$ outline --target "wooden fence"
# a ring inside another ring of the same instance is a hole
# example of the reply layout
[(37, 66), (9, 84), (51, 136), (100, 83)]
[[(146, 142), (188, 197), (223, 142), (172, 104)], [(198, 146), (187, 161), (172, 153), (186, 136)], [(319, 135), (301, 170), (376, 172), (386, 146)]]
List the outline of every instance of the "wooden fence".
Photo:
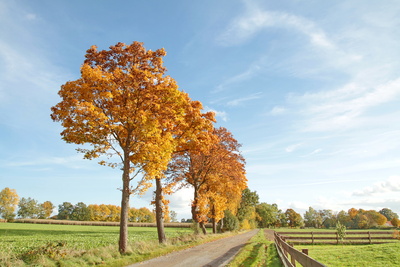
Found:
[[(337, 244), (342, 243), (339, 236), (336, 232), (278, 232), (279, 236), (280, 234), (284, 240), (290, 243), (301, 244)], [(393, 242), (398, 242), (394, 237), (393, 231), (346, 231), (346, 235), (343, 240), (343, 244), (379, 244)]]
[[(280, 235), (275, 232), (274, 234), (275, 236), (275, 245), (277, 249), (277, 251), (282, 262), (285, 267), (294, 267), (296, 266), (296, 262), (298, 262), (304, 267), (325, 267), (327, 266), (315, 260), (308, 256), (308, 252), (305, 250), (301, 252), (295, 249), (290, 245), (283, 240)], [(290, 254), (290, 258), (289, 260), (289, 256)]]

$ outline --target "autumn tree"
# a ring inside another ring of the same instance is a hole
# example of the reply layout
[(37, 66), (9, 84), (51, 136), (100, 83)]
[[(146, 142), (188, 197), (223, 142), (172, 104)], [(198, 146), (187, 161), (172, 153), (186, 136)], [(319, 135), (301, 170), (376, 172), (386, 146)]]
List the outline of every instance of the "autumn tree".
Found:
[(392, 225), (395, 227), (399, 227), (400, 225), (400, 220), (398, 218), (394, 217), (391, 221)]
[[(61, 134), (66, 142), (80, 145), (87, 144), (92, 148), (79, 149), (87, 160), (101, 157), (99, 163), (114, 168), (119, 166), (122, 170), (122, 190), (119, 248), (120, 253), (125, 253), (127, 248), (127, 229), (130, 195), (144, 192), (151, 184), (145, 179), (159, 177), (165, 169), (175, 148), (173, 134), (169, 131), (163, 131), (180, 122), (183, 116), (183, 107), (187, 105), (186, 94), (178, 90), (178, 86), (172, 78), (165, 75), (165, 69), (162, 58), (166, 53), (164, 49), (153, 51), (144, 49), (143, 43), (135, 42), (130, 45), (119, 43), (107, 50), (98, 51), (96, 46), (92, 46), (87, 52), (85, 61), (81, 68), (81, 79), (65, 83), (59, 92), (62, 101), (52, 108), (52, 120), (61, 122), (64, 129)], [(131, 180), (138, 178), (136, 185), (131, 185)]]
[(180, 160), (174, 162), (174, 159), (179, 158), (180, 155), (190, 152), (195, 153), (200, 153), (208, 149), (213, 138), (208, 133), (213, 131), (213, 124), (215, 121), (215, 114), (212, 112), (202, 112), (203, 107), (200, 101), (192, 101), (186, 94), (187, 105), (184, 106), (184, 114), (183, 119), (178, 123), (171, 125), (170, 129), (166, 129), (163, 131), (168, 131), (173, 133), (175, 144), (175, 149), (173, 153), (172, 160), (173, 163), (168, 165), (169, 167), (164, 173), (155, 179), (156, 185), (155, 196), (154, 201), (158, 234), (159, 242), (163, 244), (166, 240), (164, 229), (164, 221), (170, 221), (168, 206), (169, 201), (165, 197), (165, 195), (169, 195), (181, 187), (176, 185), (181, 182), (183, 178), (175, 173), (176, 169), (180, 167), (175, 164)]
[(212, 219), (214, 232), (216, 229), (216, 223), (224, 217), (224, 212), (227, 208), (235, 215), (240, 202), (242, 190), (247, 187), (247, 180), (245, 176), (245, 162), (239, 150), (240, 145), (230, 132), (226, 129), (222, 127), (211, 131), (203, 131), (202, 133), (209, 136), (208, 140), (212, 140), (206, 149), (201, 151), (190, 149), (182, 153), (175, 155), (170, 165), (170, 172), (172, 177), (183, 180), (185, 184), (193, 186), (194, 190), (194, 199), (192, 203), (192, 218), (202, 229), (206, 234), (204, 224), (210, 218)]
[(40, 203), (41, 209), (41, 213), (39, 217), (39, 218), (46, 219), (50, 217), (55, 207), (51, 201), (46, 201), (41, 204)]
[(7, 187), (0, 191), (0, 216), (7, 221), (12, 220), (15, 218), (15, 213), (14, 213), (17, 207), (17, 205), (19, 201), (19, 197), (15, 189), (11, 189)]
[(300, 214), (299, 214), (292, 209), (287, 209), (285, 213), (286, 215), (287, 220), (290, 227), (300, 227), (304, 225), (304, 222)]

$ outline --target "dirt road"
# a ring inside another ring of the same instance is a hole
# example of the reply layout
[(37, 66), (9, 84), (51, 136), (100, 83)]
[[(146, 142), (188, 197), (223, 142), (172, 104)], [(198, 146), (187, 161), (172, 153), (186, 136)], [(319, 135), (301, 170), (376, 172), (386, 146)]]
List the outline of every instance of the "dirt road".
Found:
[(187, 266), (194, 267), (211, 267), (224, 266), (230, 262), (238, 252), (252, 236), (256, 234), (258, 230), (254, 230), (231, 237), (218, 240), (204, 244), (181, 251), (171, 253), (167, 255), (136, 264), (130, 265), (127, 267), (189, 267)]

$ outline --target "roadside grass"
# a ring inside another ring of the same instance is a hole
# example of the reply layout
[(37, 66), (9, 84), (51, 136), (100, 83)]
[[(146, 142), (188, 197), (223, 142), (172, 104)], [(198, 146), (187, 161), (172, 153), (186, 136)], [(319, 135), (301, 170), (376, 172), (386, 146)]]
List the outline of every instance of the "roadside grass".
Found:
[(243, 247), (235, 258), (227, 265), (230, 267), (237, 267), (258, 266), (262, 266), (281, 267), (282, 265), (277, 254), (274, 242), (268, 241), (265, 236), (263, 230), (259, 230), (257, 234), (252, 237), (247, 244)]
[(299, 250), (304, 249), (309, 249), (309, 256), (322, 263), (330, 267), (355, 266), (382, 267), (381, 266), (400, 266), (400, 243), (388, 243), (386, 244), (360, 245), (295, 245), (295, 248)]
[(156, 228), (140, 227), (129, 227), (129, 253), (121, 256), (118, 252), (118, 239), (119, 227), (107, 226), (50, 225), (5, 223), (0, 225), (0, 266), (87, 266), (91, 265), (114, 266), (123, 266), (155, 257), (210, 241), (229, 236), (235, 233), (230, 233), (214, 235), (193, 235), (191, 228), (166, 228), (168, 243), (160, 245), (158, 241)]

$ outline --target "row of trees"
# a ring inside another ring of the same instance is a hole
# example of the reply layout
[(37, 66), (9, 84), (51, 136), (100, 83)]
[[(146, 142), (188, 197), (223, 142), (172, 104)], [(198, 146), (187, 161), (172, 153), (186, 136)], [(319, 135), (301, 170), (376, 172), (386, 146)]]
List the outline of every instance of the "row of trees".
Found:
[[(64, 202), (63, 204), (59, 205), (57, 219), (64, 220), (91, 221), (101, 221), (120, 222), (121, 207), (114, 205), (107, 205), (103, 204), (99, 205), (95, 204), (86, 205), (84, 202), (80, 202), (73, 206), (70, 202)], [(138, 209), (134, 208), (129, 208), (128, 222), (143, 222), (150, 223), (155, 222), (155, 214), (147, 208), (143, 207)]]
[[(262, 228), (281, 227), (299, 227), (328, 228), (335, 227), (338, 222), (350, 229), (362, 229), (371, 228), (384, 225), (389, 221), (395, 227), (400, 227), (400, 222), (398, 214), (387, 208), (382, 209), (379, 211), (358, 209), (352, 208), (347, 211), (334, 212), (328, 209), (316, 210), (310, 206), (304, 215), (304, 221), (301, 215), (292, 209), (288, 209), (284, 212), (278, 208), (277, 204), (259, 203), (259, 197), (257, 193), (246, 188), (242, 192), (239, 204), (236, 209), (232, 211), (228, 209), (224, 211), (224, 217), (219, 224), (220, 230), (250, 229), (258, 227)], [(14, 189), (4, 188), (0, 193), (0, 215), (6, 219), (14, 219), (16, 215), (20, 218), (34, 218), (45, 219), (50, 217), (55, 207), (50, 201), (41, 203), (31, 198), (19, 198)], [(95, 204), (87, 205), (81, 201), (75, 205), (69, 202), (65, 202), (58, 206), (58, 214), (51, 219), (86, 221), (105, 221), (118, 222), (120, 218), (121, 207), (115, 205)], [(135, 222), (150, 223), (155, 222), (155, 213), (146, 208), (129, 208), (128, 222)], [(169, 216), (165, 216), (164, 222), (176, 222), (177, 214), (173, 211), (169, 211)], [(182, 219), (182, 222), (193, 222), (193, 219)], [(14, 212), (18, 206), (18, 213)], [(212, 221), (212, 218), (208, 218), (207, 221)]]
[[(80, 202), (74, 205), (69, 202), (64, 202), (58, 206), (58, 214), (51, 217), (53, 211), (56, 207), (49, 201), (47, 201), (40, 203), (36, 200), (29, 197), (20, 199), (15, 189), (5, 188), (0, 193), (0, 216), (6, 220), (11, 221), (17, 217), (23, 219), (49, 219), (47, 218), (63, 220), (90, 221), (104, 221), (119, 222), (120, 218), (121, 208), (115, 205), (107, 205), (103, 204), (99, 205), (95, 204), (86, 205), (84, 202)], [(144, 207), (139, 209), (133, 208), (129, 208), (129, 222), (135, 222), (150, 223), (155, 222), (155, 213)], [(172, 210), (168, 216), (166, 216), (166, 222), (176, 221), (176, 213)]]
[(277, 204), (259, 203), (259, 197), (256, 191), (252, 191), (247, 188), (243, 190), (241, 200), (237, 212), (237, 217), (241, 229), (249, 229), (258, 227), (262, 228), (275, 227), (300, 227), (304, 225), (303, 220), (300, 214), (296, 212), (292, 209), (288, 209), (284, 212), (280, 209), (279, 209)]
[[(166, 69), (163, 65), (163, 57), (167, 54), (163, 48), (153, 51), (144, 49), (143, 43), (135, 42), (130, 45), (119, 43), (107, 50), (98, 51), (95, 45), (87, 51), (79, 79), (65, 83), (58, 92), (62, 100), (52, 108), (51, 118), (61, 123), (64, 129), (61, 133), (62, 137), (66, 142), (86, 146), (78, 151), (83, 152), (86, 159), (100, 159), (99, 164), (122, 169), (122, 190), (119, 249), (122, 254), (127, 250), (127, 225), (129, 218), (129, 201), (130, 195), (142, 193), (155, 183), (155, 197), (154, 201), (158, 234), (161, 243), (166, 241), (163, 224), (164, 216), (168, 214), (168, 202), (164, 195), (173, 193), (177, 188), (184, 186), (193, 186), (195, 192), (192, 207), (193, 220), (202, 227), (209, 217), (216, 224), (224, 215), (225, 209), (234, 210), (240, 201), (241, 191), (246, 188), (246, 181), (243, 158), (238, 150), (240, 146), (226, 128), (214, 128), (215, 119), (213, 112), (202, 112), (202, 103), (191, 100), (186, 92), (180, 91), (174, 79), (165, 75)], [(137, 182), (134, 187), (131, 183), (134, 178)]]
[(374, 210), (367, 210), (351, 208), (347, 212), (343, 210), (335, 214), (332, 210), (316, 210), (309, 206), (309, 210), (304, 213), (305, 227), (326, 228), (334, 227), (338, 221), (347, 228), (356, 229), (364, 229), (382, 226), (389, 222), (395, 227), (399, 227), (399, 218), (398, 214), (387, 208), (381, 209), (379, 212)]

